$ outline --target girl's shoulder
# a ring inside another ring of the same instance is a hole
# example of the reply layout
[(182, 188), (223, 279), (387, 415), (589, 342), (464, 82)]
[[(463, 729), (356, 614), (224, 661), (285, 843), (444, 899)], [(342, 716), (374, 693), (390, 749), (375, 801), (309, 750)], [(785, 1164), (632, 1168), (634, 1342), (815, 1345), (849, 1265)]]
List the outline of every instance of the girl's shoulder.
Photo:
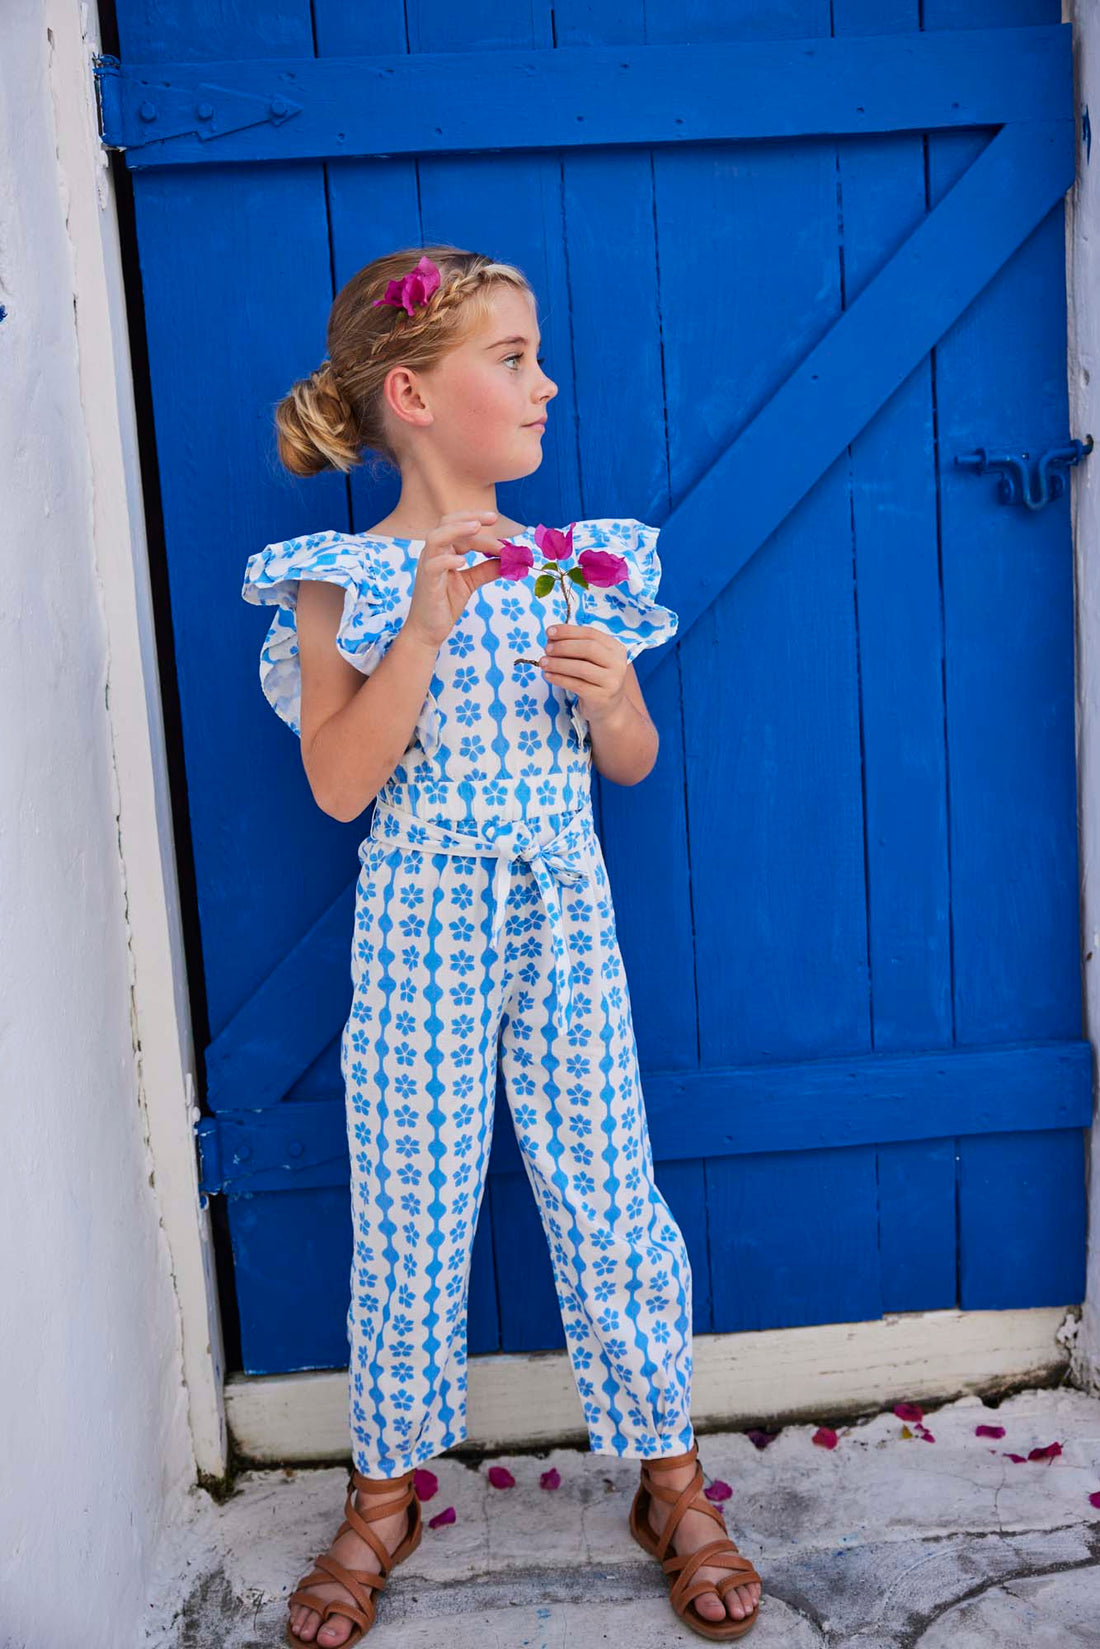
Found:
[(406, 558), (398, 542), (363, 534), (353, 534), (337, 529), (328, 529), (267, 544), (247, 558), (241, 594), (245, 600), (257, 605), (275, 605), (294, 610), (297, 583), (304, 578), (338, 583), (366, 598), (373, 591), (381, 598), (393, 593)]
[(661, 529), (636, 518), (588, 518), (573, 524), (573, 544), (575, 553), (597, 548), (625, 563), (625, 577), (607, 586), (590, 585), (581, 593), (581, 621), (614, 636), (624, 644), (630, 661), (642, 651), (662, 644), (676, 635), (679, 615), (656, 600), (663, 571), (656, 545)]
[(302, 579), (328, 581), (344, 588), (343, 608), (335, 641), (338, 651), (362, 673), (370, 675), (403, 623), (411, 592), (411, 581), (406, 574), (410, 558), (399, 543), (335, 530), (325, 530), (268, 544), (247, 559), (241, 593), (246, 602), (277, 608), (260, 652), (260, 681), (269, 703), (294, 732), (299, 734), (301, 689), (296, 612), (298, 588)]

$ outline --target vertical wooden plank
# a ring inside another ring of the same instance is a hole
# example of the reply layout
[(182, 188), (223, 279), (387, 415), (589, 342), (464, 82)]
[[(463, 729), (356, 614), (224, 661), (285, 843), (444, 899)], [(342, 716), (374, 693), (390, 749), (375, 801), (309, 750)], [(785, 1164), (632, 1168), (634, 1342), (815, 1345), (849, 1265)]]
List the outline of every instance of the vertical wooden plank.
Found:
[[(576, 515), (632, 517), (659, 526), (671, 509), (662, 356), (662, 296), (658, 279), (651, 150), (600, 150), (562, 154), (563, 226), (569, 273), (580, 489)], [(674, 658), (646, 690), (647, 706), (660, 734), (658, 760), (652, 773), (637, 787), (619, 787), (594, 775), (602, 846), (611, 884), (643, 1079), (646, 1069), (692, 1068), (698, 1060), (692, 890), (687, 842), (680, 675)], [(711, 1330), (711, 1292), (703, 1163), (668, 1164), (657, 1176), (686, 1239), (693, 1271), (693, 1319), (697, 1333)], [(555, 39), (564, 48), (613, 43), (645, 43), (645, 9), (640, 0), (602, 0), (599, 5), (559, 0), (555, 7)], [(668, 582), (668, 553), (659, 538), (657, 547)], [(624, 374), (629, 374), (630, 394), (623, 394)]]
[[(913, 372), (848, 449), (863, 757), (872, 1047), (882, 1051), (951, 1045), (950, 927), (941, 618), (930, 359)], [(884, 1309), (895, 1311), (954, 1306), (956, 1225), (953, 1142), (936, 1142), (928, 1146), (882, 1146), (879, 1151), (879, 1251)], [(841, 236), (843, 305), (847, 309), (925, 214), (924, 144), (920, 134), (905, 133), (869, 139), (845, 138), (837, 147), (837, 202)], [(834, 34), (878, 36), (920, 28), (919, 0), (834, 0)]]
[[(356, 826), (339, 824), (317, 809), (303, 772), (297, 741), (272, 717), (258, 683), (258, 651), (269, 620), (239, 599), (244, 560), (266, 541), (322, 526), (347, 526), (346, 489), (336, 476), (304, 484), (281, 474), (275, 459), (271, 409), (290, 383), (318, 361), (317, 336), (332, 295), (322, 167), (303, 164), (143, 170), (132, 174), (160, 479), (167, 571), (207, 1016), (212, 1038), (355, 874)], [(343, 1257), (343, 1225), (332, 1196), (305, 1191), (297, 1198), (230, 1199), (227, 1208), (241, 1316), (243, 1360), (248, 1371), (345, 1363), (349, 1256)], [(117, 11), (123, 61), (299, 56), (313, 51), (309, 0), (281, 0), (253, 15), (185, 0), (171, 9), (124, 2)], [(295, 1085), (301, 1098), (339, 1093), (338, 1062), (330, 1050), (320, 1081)], [(285, 1218), (297, 1223), (299, 1266), (287, 1272)]]
[[(994, 480), (958, 469), (954, 457), (980, 446), (1038, 453), (1067, 439), (1064, 212), (1058, 205), (938, 344), (934, 356), (942, 541), (956, 1041), (961, 1043), (1080, 1035), (1081, 1015), (1074, 725), (1074, 614), (1072, 545), (1068, 495), (1037, 512), (997, 503)], [(1082, 1131), (959, 1141), (960, 1304), (968, 1309), (1081, 1297), (1072, 1291), (1084, 1146)], [(927, 0), (923, 25), (929, 29), (1058, 22), (1057, 0)], [(963, 132), (931, 135), (928, 147), (929, 206), (935, 205), (990, 136)]]
[[(870, 1034), (856, 654), (847, 463), (838, 461), (681, 644), (689, 868), (693, 887), (701, 1064), (764, 1062), (867, 1048)], [(835, 319), (840, 303), (835, 144), (801, 139), (795, 143), (699, 145), (654, 154), (671, 493), (674, 499), (690, 486)], [(715, 1330), (879, 1313), (873, 1157), (831, 1150), (817, 1157), (811, 1174), (792, 1139), (790, 1155), (706, 1164)], [(831, 14), (824, 0), (783, 7), (648, 6), (647, 41), (724, 39), (827, 36)], [(844, 1278), (820, 1254), (843, 1257)]]

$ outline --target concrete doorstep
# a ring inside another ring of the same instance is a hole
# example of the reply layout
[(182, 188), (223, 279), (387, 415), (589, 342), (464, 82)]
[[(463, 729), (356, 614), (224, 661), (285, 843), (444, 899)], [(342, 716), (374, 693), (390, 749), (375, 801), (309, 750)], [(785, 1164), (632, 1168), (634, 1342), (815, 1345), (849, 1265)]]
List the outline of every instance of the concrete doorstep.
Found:
[[(1100, 1645), (1100, 1508), (1088, 1497), (1100, 1494), (1100, 1400), (1071, 1389), (1032, 1389), (990, 1406), (973, 1394), (906, 1420), (889, 1410), (837, 1429), (833, 1448), (815, 1425), (787, 1425), (762, 1449), (743, 1431), (699, 1435), (705, 1482), (724, 1481), (733, 1491), (720, 1505), (729, 1533), (764, 1578), (760, 1617), (746, 1640), (757, 1649), (856, 1645), (866, 1649), (1072, 1649)], [(639, 1462), (557, 1448), (467, 1461), (444, 1455), (427, 1463), (439, 1491), (423, 1503), (424, 1535), (419, 1549), (392, 1573), (367, 1640), (377, 1649), (577, 1649), (702, 1643), (673, 1615), (659, 1565), (632, 1541), (626, 1522)], [(261, 1649), (284, 1642), (288, 1594), (332, 1540), (342, 1516), (347, 1470), (325, 1468), (246, 1471), (224, 1504), (197, 1490), (193, 1513), (166, 1557), (145, 1640), (150, 1649)], [(515, 1487), (496, 1488), (487, 1477), (490, 1464), (509, 1467)], [(561, 1476), (558, 1489), (542, 1489), (539, 1476), (553, 1465)], [(456, 1521), (431, 1529), (427, 1521), (453, 1505)], [(977, 1425), (1004, 1426), (1002, 1438), (975, 1435)], [(1061, 1449), (1031, 1461), (1029, 1452), (1057, 1443)]]

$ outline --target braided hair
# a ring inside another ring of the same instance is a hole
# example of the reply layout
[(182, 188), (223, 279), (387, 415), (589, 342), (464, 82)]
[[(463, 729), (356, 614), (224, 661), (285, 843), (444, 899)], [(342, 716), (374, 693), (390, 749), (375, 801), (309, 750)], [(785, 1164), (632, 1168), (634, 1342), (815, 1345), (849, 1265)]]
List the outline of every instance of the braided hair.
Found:
[[(382, 390), (388, 372), (397, 364), (428, 372), (490, 315), (486, 294), (493, 285), (506, 284), (531, 293), (529, 282), (518, 267), (447, 244), (431, 244), (423, 247), (399, 249), (371, 261), (348, 280), (333, 301), (327, 325), (327, 357), (311, 374), (295, 382), (274, 409), (278, 455), (285, 469), (303, 477), (332, 469), (346, 472), (363, 461), (363, 451), (373, 451), (396, 470), (400, 465), (386, 428)], [(426, 253), (440, 270), (440, 285), (412, 314), (391, 305), (375, 305), (392, 279), (397, 280)]]

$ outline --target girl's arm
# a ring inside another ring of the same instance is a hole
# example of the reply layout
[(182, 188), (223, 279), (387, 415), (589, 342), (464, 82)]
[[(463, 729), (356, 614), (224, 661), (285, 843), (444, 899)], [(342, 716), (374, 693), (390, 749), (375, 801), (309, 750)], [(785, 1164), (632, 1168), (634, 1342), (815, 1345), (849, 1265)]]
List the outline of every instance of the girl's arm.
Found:
[[(484, 529), (498, 512), (451, 511), (428, 534), (419, 558), (406, 621), (367, 679), (334, 646), (344, 603), (344, 589), (322, 580), (300, 580), (296, 605), (301, 687), (301, 751), (313, 796), (324, 812), (346, 823), (358, 817), (386, 782), (405, 753), (429, 689), (439, 650), (471, 595), (484, 584), (500, 576), (499, 539)], [(466, 558), (473, 549), (499, 557), (468, 566)]]
[(636, 673), (623, 643), (592, 625), (556, 624), (547, 632), (543, 677), (576, 693), (589, 727), (593, 764), (603, 777), (623, 786), (635, 785), (650, 773), (658, 756), (659, 734), (647, 711)]

